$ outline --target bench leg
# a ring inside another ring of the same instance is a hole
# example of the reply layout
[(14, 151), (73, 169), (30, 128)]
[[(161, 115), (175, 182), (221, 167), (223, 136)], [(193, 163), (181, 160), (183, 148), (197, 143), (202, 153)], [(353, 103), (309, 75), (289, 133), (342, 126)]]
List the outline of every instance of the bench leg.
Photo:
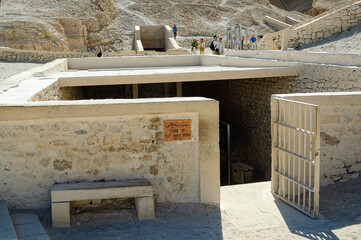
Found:
[(139, 220), (148, 219), (152, 219), (155, 217), (154, 208), (154, 198), (152, 197), (144, 197), (142, 198), (135, 198), (135, 201), (138, 218)]
[(52, 211), (52, 223), (53, 227), (70, 227), (70, 202), (65, 202), (63, 203), (52, 203), (52, 207), (51, 205)]

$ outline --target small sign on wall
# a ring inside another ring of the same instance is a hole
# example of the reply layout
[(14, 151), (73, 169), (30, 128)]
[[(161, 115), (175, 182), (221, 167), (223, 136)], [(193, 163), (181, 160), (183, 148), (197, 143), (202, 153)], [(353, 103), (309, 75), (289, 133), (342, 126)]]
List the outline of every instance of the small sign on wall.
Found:
[(174, 141), (191, 140), (192, 138), (191, 132), (192, 120), (172, 120), (168, 121), (164, 121), (164, 141)]

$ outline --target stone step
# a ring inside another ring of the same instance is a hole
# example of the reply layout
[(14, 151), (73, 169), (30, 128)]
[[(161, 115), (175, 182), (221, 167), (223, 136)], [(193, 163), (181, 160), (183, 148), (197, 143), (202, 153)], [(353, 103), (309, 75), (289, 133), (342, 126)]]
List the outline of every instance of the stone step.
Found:
[(19, 240), (50, 240), (50, 239), (45, 230), (40, 222), (38, 217), (36, 214), (32, 213), (15, 213), (17, 214), (12, 214), (11, 216), (15, 230)]
[(17, 240), (18, 238), (15, 231), (7, 206), (6, 207), (6, 202), (2, 200), (0, 200), (0, 240)]

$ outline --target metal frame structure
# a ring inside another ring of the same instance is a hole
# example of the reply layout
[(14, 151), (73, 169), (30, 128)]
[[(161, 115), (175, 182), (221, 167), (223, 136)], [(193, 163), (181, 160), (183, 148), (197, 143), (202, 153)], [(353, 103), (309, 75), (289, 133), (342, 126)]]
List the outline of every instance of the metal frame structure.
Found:
[(272, 100), (272, 193), (277, 197), (309, 216), (313, 218), (317, 219), (319, 215), (319, 199), (320, 177), (320, 107), (317, 105), (274, 97)]
[(232, 28), (230, 27), (228, 28), (227, 29), (227, 39), (226, 43), (227, 47), (227, 50), (232, 49), (233, 49), (233, 35)]
[[(222, 121), (219, 121), (220, 129), (220, 147), (225, 150), (227, 151), (227, 164), (228, 170), (228, 184), (231, 185), (231, 148), (230, 129), (230, 124), (227, 123)], [(223, 129), (223, 133), (222, 131)]]

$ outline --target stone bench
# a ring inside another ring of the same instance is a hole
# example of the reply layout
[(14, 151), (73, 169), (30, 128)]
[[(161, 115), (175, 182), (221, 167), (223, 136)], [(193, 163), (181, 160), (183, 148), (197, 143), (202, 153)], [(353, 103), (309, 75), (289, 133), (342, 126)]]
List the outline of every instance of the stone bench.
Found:
[(148, 180), (123, 180), (125, 181), (103, 182), (80, 183), (66, 184), (57, 184), (52, 187), (51, 191), (52, 225), (55, 227), (70, 227), (70, 201), (93, 200), (111, 199), (124, 198), (135, 198), (135, 202), (138, 219), (150, 219), (154, 218), (154, 205), (153, 190), (152, 186)]

